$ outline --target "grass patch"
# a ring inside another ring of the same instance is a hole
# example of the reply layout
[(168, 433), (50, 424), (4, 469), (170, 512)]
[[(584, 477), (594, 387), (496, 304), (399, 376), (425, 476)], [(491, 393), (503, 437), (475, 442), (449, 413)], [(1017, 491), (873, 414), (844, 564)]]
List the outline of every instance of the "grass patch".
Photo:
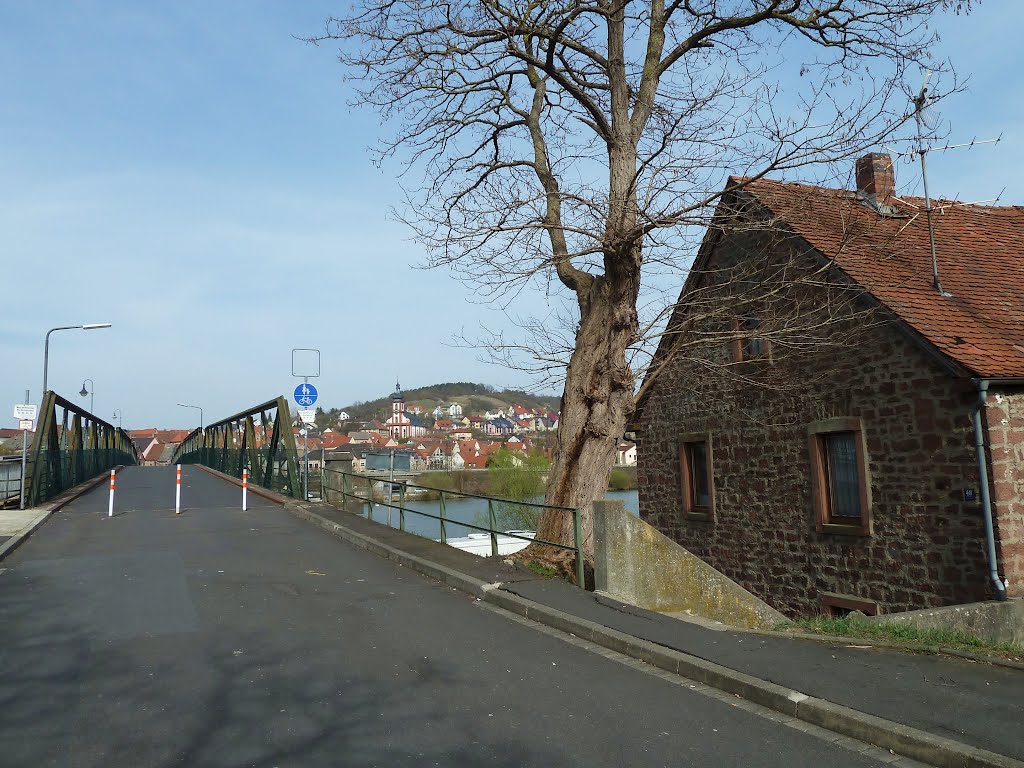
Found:
[(556, 570), (552, 568), (535, 561), (529, 561), (525, 563), (527, 569), (537, 574), (549, 579), (558, 578), (559, 574)]
[(952, 649), (1005, 658), (1013, 661), (1024, 662), (1024, 647), (1013, 644), (993, 642), (964, 631), (917, 627), (901, 622), (867, 621), (853, 617), (836, 618), (823, 616), (787, 621), (775, 628), (781, 631), (799, 631), (823, 635), (876, 640), (908, 646), (922, 646), (927, 650), (935, 652), (942, 648)]
[(634, 490), (638, 489), (637, 482), (637, 473), (635, 467), (616, 467), (611, 470), (608, 482), (608, 489), (617, 491)]

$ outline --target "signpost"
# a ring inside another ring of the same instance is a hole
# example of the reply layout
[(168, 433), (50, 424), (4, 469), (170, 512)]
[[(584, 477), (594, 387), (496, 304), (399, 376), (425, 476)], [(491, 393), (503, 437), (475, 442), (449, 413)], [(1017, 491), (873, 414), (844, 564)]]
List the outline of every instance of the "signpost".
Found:
[[(316, 412), (311, 408), (318, 398), (318, 393), (315, 386), (305, 381), (297, 386), (294, 392), (294, 398), (297, 404), (303, 408), (298, 411), (298, 415), (304, 424), (314, 424)], [(309, 471), (308, 442), (308, 429), (303, 429), (302, 433), (304, 437), (304, 460), (303, 465), (304, 469), (303, 476), (304, 498), (308, 502), (308, 475)]]
[(25, 490), (27, 470), (28, 432), (33, 431), (33, 423), (37, 417), (37, 406), (27, 403), (31, 394), (26, 389), (25, 396), (26, 404), (15, 404), (13, 417), (19, 419), (19, 427), (23, 432), (23, 450), (22, 454), (19, 508), (25, 510)]
[[(298, 411), (300, 418), (306, 425), (315, 423), (315, 411), (310, 410), (318, 398), (318, 393), (316, 387), (308, 383), (309, 377), (320, 377), (320, 350), (311, 348), (292, 348), (292, 376), (302, 376), (304, 382), (297, 386), (294, 392), (295, 401), (303, 410)], [(309, 501), (308, 486), (309, 462), (308, 451), (308, 428), (301, 431), (304, 437), (303, 488), (305, 501)], [(307, 418), (303, 413), (312, 413), (314, 418)]]

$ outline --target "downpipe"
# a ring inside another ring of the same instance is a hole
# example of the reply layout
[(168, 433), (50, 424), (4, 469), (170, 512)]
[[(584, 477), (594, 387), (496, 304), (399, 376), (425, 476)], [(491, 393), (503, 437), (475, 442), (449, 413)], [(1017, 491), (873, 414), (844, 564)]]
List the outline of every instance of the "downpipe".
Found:
[(1007, 584), (999, 577), (994, 536), (994, 529), (991, 502), (989, 491), (989, 480), (981, 415), (986, 405), (989, 380), (977, 380), (978, 397), (972, 416), (975, 438), (975, 445), (980, 478), (979, 488), (984, 519), (990, 578), (995, 586), (997, 599), (1003, 601), (1007, 600)]

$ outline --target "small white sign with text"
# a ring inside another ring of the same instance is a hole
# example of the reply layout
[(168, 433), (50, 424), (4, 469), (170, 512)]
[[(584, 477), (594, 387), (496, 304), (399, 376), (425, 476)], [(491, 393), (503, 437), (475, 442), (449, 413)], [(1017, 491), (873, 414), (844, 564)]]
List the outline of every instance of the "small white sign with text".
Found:
[(14, 406), (14, 418), (21, 420), (35, 420), (37, 416), (37, 406), (33, 404), (19, 404)]

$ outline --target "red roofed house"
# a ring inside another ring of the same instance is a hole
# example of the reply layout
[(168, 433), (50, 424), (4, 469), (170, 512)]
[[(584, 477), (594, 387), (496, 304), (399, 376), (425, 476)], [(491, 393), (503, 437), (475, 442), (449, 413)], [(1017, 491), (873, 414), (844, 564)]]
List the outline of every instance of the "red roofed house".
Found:
[(482, 469), (486, 468), (487, 461), (489, 460), (489, 456), (480, 454), (469, 456), (463, 456), (464, 464), (464, 469)]
[[(724, 194), (659, 347), (636, 412), (641, 517), (779, 610), (792, 614), (900, 611), (1004, 597), (1024, 597), (1024, 209), (932, 201), (938, 281), (934, 275), (925, 200), (897, 197), (890, 156), (873, 154), (857, 161), (857, 192), (757, 179)], [(778, 280), (785, 274), (812, 276), (788, 295)], [(740, 284), (722, 279), (747, 264), (761, 264)], [(688, 342), (714, 332), (730, 339), (699, 348)], [(705, 313), (709, 296), (731, 308), (721, 316)]]
[(153, 439), (140, 456), (143, 466), (153, 466), (159, 464), (165, 445)]
[(337, 433), (324, 431), (323, 440), (323, 446), (325, 450), (334, 450), (342, 446), (349, 444), (352, 440), (348, 436)]
[(615, 464), (621, 466), (635, 466), (637, 462), (636, 444), (624, 441), (618, 444), (616, 453)]

